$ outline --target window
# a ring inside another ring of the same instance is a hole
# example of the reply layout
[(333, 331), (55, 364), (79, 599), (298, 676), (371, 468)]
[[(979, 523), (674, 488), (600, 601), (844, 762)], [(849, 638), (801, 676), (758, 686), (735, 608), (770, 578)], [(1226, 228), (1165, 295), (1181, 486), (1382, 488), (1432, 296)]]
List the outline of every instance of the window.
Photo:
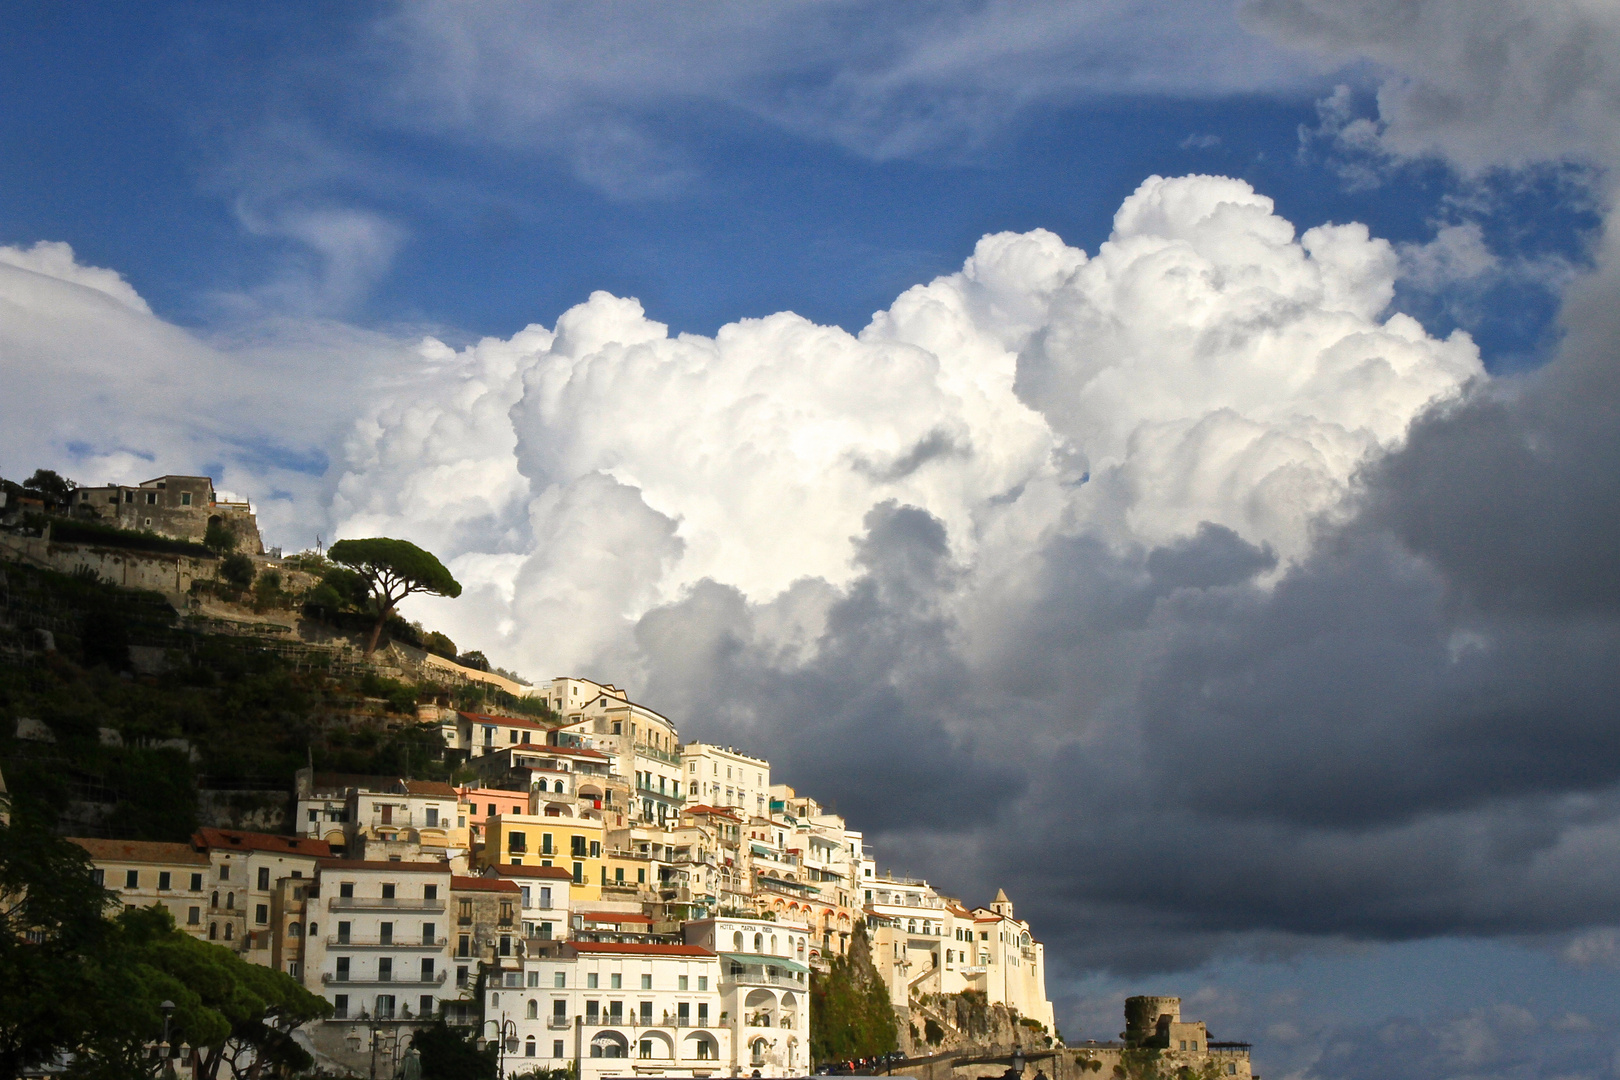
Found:
[[(652, 1044), (651, 1040), (639, 1040), (639, 1056), (643, 1059), (650, 1059), (652, 1056)], [(646, 1005), (650, 1008), (650, 1003), (643, 1003)], [(647, 1014), (650, 1022), (650, 1011)]]
[(688, 991), (688, 975), (679, 975), (677, 978), (677, 991)]
[(560, 1058), (564, 1057), (564, 1042), (561, 1040), (554, 1040), (552, 1058)]
[(378, 959), (378, 982), (388, 982), (392, 980), (392, 958), (387, 957), (383, 957)]
[(540, 897), (539, 907), (547, 909), (552, 908), (551, 893), (551, 887), (540, 887), (539, 893)]
[(393, 923), (389, 921), (379, 923), (379, 943), (385, 945), (389, 945), (393, 944)]
[[(559, 989), (566, 988), (566, 971), (559, 969), (554, 972), (554, 987)], [(557, 1003), (561, 1005), (562, 1001)]]
[(708, 991), (708, 976), (698, 976), (698, 990), (701, 992)]
[[(652, 975), (644, 972), (641, 976), (641, 989), (646, 990), (652, 989)], [(646, 1007), (650, 1008), (650, 1004)]]
[(583, 863), (579, 862), (573, 862), (573, 882), (576, 884), (583, 884), (584, 875), (583, 872)]
[(423, 895), (425, 900), (437, 900), (437, 885), (433, 884), (424, 885)]
[(200, 908), (196, 906), (191, 906), (188, 909), (187, 925), (200, 925)]
[(499, 924), (503, 926), (508, 926), (512, 925), (514, 918), (514, 909), (511, 900), (501, 900), (499, 903)]
[(317, 823), (319, 820), (319, 810), (312, 808), (307, 811), (308, 822)]
[(193, 873), (190, 877), (190, 891), (199, 892), (203, 889), (203, 877), (201, 873)]
[(432, 1016), (435, 1010), (435, 1003), (432, 995), (422, 995), (419, 1000), (419, 1014), (423, 1017), (428, 1017)]
[(610, 973), (610, 988), (615, 989), (622, 989), (622, 973)]
[(619, 1024), (623, 1022), (623, 1002), (616, 1000), (609, 1002), (608, 1017), (611, 1024)]
[(465, 966), (458, 966), (456, 969), (456, 984), (458, 988), (465, 988), (468, 984), (469, 969)]
[(431, 983), (435, 976), (435, 962), (434, 958), (422, 958), (420, 962), (420, 981), (424, 983)]
[(382, 886), (382, 898), (386, 900), (396, 899), (395, 886), (393, 883), (384, 883)]
[(530, 987), (537, 987), (540, 985), (539, 976), (539, 972), (531, 970), (527, 974), (527, 985)]
[(470, 956), (470, 935), (464, 934), (460, 934), (458, 940), (457, 957), (461, 957), (465, 958)]
[(216, 940), (218, 933), (218, 923), (210, 923), (208, 935), (209, 940)]
[(533, 1036), (529, 1036), (525, 1041), (525, 1056), (529, 1057), (533, 1057), (537, 1056), (537, 1052), (536, 1041)]
[(346, 944), (350, 941), (351, 927), (351, 923), (347, 921), (340, 921), (337, 925), (337, 944)]
[(526, 852), (526, 834), (521, 832), (512, 832), (508, 834), (508, 852), (516, 854)]
[(552, 936), (553, 924), (549, 921), (538, 923), (538, 937), (542, 940), (550, 940)]
[(348, 995), (342, 994), (334, 995), (333, 1003), (334, 1007), (334, 1018), (343, 1019), (347, 1017), (348, 1013)]
[[(148, 491), (146, 494), (146, 505), (155, 505), (157, 500), (155, 491)], [(150, 519), (148, 519), (149, 524)]]
[(598, 1023), (600, 1018), (599, 1011), (599, 1002), (595, 1000), (587, 1000), (586, 1007), (585, 1020), (586, 1024), (594, 1025)]
[(346, 957), (338, 957), (336, 960), (336, 976), (337, 981), (348, 981), (350, 976), (350, 958)]
[[(708, 1008), (708, 1003), (701, 1001), (698, 1005), (698, 1025), (704, 1027), (708, 1026), (709, 1019)], [(706, 977), (700, 977), (700, 989), (703, 989), (702, 984), (707, 982)]]
[(268, 915), (269, 909), (267, 904), (259, 904), (255, 906), (255, 922), (259, 925), (264, 925), (268, 923)]
[(432, 945), (436, 944), (436, 927), (434, 923), (425, 921), (422, 925), (422, 943), (425, 945)]
[(339, 888), (339, 895), (343, 898), (352, 898), (354, 895), (354, 883), (350, 882), (341, 882)]
[[(710, 1042), (706, 1039), (700, 1039), (697, 1044), (697, 1058), (700, 1060), (709, 1060), (711, 1055), (710, 1052)], [(700, 1009), (704, 1007), (700, 1006)]]
[(595, 989), (599, 987), (599, 974), (594, 972), (587, 973), (587, 988), (591, 989)]
[(578, 834), (571, 837), (571, 855), (576, 858), (582, 858), (586, 856), (587, 848), (587, 838)]
[(182, 492), (181, 494), (183, 507), (192, 505), (192, 492)]
[(376, 1002), (376, 1015), (378, 1019), (390, 1019), (394, 1017), (395, 999), (392, 995), (378, 995)]
[(690, 1025), (690, 1005), (686, 1002), (680, 1002), (677, 1006), (677, 1016), (678, 1026), (685, 1027)]
[(158, 876), (158, 889), (161, 891), (168, 891), (171, 887), (171, 872), (160, 872)]
[(549, 855), (554, 853), (553, 844), (553, 835), (545, 832), (542, 836), (542, 844), (541, 853), (545, 855)]
[(134, 870), (128, 870), (125, 875), (125, 888), (130, 889), (134, 889), (138, 888), (138, 871)]
[(503, 957), (511, 956), (511, 936), (502, 934), (499, 939), (499, 955)]
[(532, 906), (531, 901), (531, 888), (528, 886), (520, 886), (521, 907), (528, 908)]
[(439, 823), (439, 812), (437, 807), (428, 807), (425, 811), (425, 824), (430, 827), (437, 827)]

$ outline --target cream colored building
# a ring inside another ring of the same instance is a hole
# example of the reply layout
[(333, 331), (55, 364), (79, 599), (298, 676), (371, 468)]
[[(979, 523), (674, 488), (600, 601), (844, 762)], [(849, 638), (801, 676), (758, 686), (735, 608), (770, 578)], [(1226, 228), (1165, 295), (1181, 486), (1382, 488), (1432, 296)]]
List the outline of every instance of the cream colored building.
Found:
[(600, 1080), (606, 1076), (705, 1077), (738, 1075), (733, 1063), (732, 1030), (723, 1009), (721, 963), (712, 950), (691, 945), (575, 941), (564, 946), (558, 956), (526, 960), (519, 970), (503, 972), (501, 982), (487, 986), (484, 1005), (485, 1034), (493, 1038), (499, 1028), (511, 1032), (505, 1046), (507, 1074), (577, 1065), (579, 1080)]
[(733, 808), (743, 817), (768, 816), (771, 793), (771, 772), (768, 760), (746, 754), (733, 748), (691, 741), (680, 748), (686, 786), (686, 798), (690, 803)]
[(686, 797), (678, 732), (673, 722), (653, 710), (628, 700), (626, 693), (612, 686), (579, 679), (558, 679), (547, 685), (551, 700), (565, 700), (564, 724), (552, 738), (560, 745), (577, 745), (604, 753), (612, 759), (619, 774), (629, 782), (629, 822), (667, 827), (677, 822)]
[(70, 839), (85, 850), (92, 862), (97, 883), (117, 894), (126, 909), (160, 904), (169, 910), (179, 928), (196, 937), (207, 939), (209, 900), (207, 887), (212, 877), (210, 860), (206, 854), (187, 844), (81, 838)]

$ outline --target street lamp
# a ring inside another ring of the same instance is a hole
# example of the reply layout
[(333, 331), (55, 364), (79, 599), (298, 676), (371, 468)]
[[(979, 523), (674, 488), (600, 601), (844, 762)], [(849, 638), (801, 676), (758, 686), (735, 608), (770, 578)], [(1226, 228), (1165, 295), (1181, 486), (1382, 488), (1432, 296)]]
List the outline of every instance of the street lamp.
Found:
[(515, 1040), (517, 1036), (517, 1026), (514, 1020), (508, 1019), (506, 1014), (503, 1010), (501, 1021), (486, 1020), (484, 1024), (497, 1026), (498, 1030), (499, 1055), (498, 1076), (504, 1080), (504, 1059), (507, 1049), (507, 1039)]
[(159, 1049), (164, 1063), (163, 1068), (164, 1073), (173, 1074), (173, 1065), (170, 1056), (170, 1029), (171, 1015), (176, 1007), (174, 1001), (165, 999), (160, 1005), (160, 1009), (163, 1015), (163, 1031)]

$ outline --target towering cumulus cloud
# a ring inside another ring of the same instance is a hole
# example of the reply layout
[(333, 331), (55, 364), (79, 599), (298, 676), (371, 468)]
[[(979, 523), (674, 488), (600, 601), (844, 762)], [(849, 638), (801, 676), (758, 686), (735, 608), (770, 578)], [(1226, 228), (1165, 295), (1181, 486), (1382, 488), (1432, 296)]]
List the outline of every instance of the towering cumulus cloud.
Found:
[(427, 341), (417, 368), (352, 435), (337, 509), (347, 532), (403, 532), (446, 553), (469, 593), (422, 614), (539, 675), (575, 672), (620, 680), (679, 719), (685, 733), (767, 751), (784, 777), (833, 800), (904, 862), (968, 893), (1009, 872), (1043, 880), (1030, 899), (1063, 958), (1128, 967), (1185, 963), (1238, 943), (1343, 934), (1390, 938), (1444, 932), (1558, 932), (1619, 920), (1610, 862), (1590, 857), (1620, 828), (1620, 761), (1605, 714), (1620, 666), (1610, 592), (1573, 589), (1564, 567), (1584, 544), (1606, 568), (1614, 547), (1597, 525), (1615, 505), (1611, 468), (1578, 483), (1588, 508), (1556, 500), (1579, 453), (1611, 460), (1608, 281), (1601, 273), (1579, 289), (1565, 355), (1539, 375), (1493, 384), (1466, 334), (1439, 341), (1389, 305), (1399, 260), (1358, 224), (1295, 229), (1242, 181), (1196, 176), (1148, 180), (1120, 206), (1112, 236), (1090, 256), (1041, 231), (984, 237), (960, 271), (907, 291), (856, 336), (785, 313), (673, 338), (632, 300), (597, 294), (546, 328), (454, 352)]
[(843, 590), (863, 571), (852, 544), (873, 508), (887, 502), (919, 509), (942, 524), (950, 562), (977, 580), (1001, 573), (1047, 537), (1088, 534), (1117, 552), (1193, 536), (1206, 521), (1290, 559), (1304, 550), (1309, 521), (1341, 500), (1355, 468), (1399, 441), (1414, 415), (1480, 370), (1467, 336), (1437, 342), (1406, 316), (1383, 318), (1397, 266), (1393, 250), (1357, 225), (1316, 227), (1301, 237), (1243, 182), (1213, 177), (1153, 178), (1120, 207), (1113, 235), (1091, 259), (1045, 231), (984, 237), (960, 272), (908, 291), (857, 336), (785, 313), (724, 326), (713, 338), (670, 334), (634, 301), (598, 294), (565, 314), (551, 333), (534, 326), (507, 342), (486, 341), (458, 355), (430, 341), (419, 374), (354, 433), (339, 505), (346, 532), (404, 530), (448, 552), (482, 599), (436, 612), (471, 637), (501, 627), (522, 663), (570, 667), (595, 661), (635, 662), (629, 635), (637, 617), (706, 579), (732, 586), (753, 603), (767, 603), (805, 578)]

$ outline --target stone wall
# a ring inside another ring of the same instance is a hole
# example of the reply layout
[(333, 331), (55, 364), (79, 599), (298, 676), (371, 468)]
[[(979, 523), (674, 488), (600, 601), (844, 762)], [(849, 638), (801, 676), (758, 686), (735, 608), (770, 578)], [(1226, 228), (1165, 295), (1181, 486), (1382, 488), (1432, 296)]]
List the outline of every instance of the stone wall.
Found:
[(89, 544), (55, 542), (45, 538), (28, 537), (10, 533), (0, 533), (0, 556), (68, 574), (83, 570), (93, 571), (100, 579), (122, 587), (160, 592), (178, 607), (183, 609), (193, 580), (215, 578), (218, 560), (213, 558), (126, 549)]

